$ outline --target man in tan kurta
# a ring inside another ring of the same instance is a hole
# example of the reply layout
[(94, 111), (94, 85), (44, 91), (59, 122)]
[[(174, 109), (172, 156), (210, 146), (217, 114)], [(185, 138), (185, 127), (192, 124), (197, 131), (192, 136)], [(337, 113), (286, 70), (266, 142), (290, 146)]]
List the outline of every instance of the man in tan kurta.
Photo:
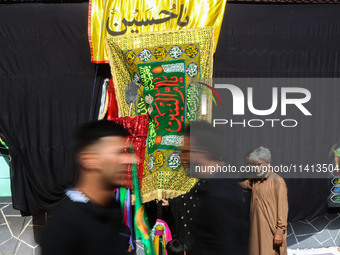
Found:
[(286, 241), (287, 231), (288, 202), (287, 195), (287, 188), (284, 179), (269, 170), (271, 158), (270, 151), (263, 147), (259, 147), (250, 154), (249, 158), (257, 171), (257, 179), (248, 179), (240, 184), (242, 186), (252, 190), (252, 195), (250, 209), (250, 236), (249, 255), (287, 255), (287, 245)]

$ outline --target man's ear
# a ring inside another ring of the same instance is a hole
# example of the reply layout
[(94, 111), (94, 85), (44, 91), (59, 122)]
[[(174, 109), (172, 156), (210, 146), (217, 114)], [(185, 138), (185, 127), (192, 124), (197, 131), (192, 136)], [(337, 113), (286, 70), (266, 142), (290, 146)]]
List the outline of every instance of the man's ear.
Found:
[(97, 154), (93, 152), (85, 151), (78, 153), (78, 160), (80, 167), (84, 169), (85, 170), (89, 170), (96, 169), (98, 166), (98, 154)]

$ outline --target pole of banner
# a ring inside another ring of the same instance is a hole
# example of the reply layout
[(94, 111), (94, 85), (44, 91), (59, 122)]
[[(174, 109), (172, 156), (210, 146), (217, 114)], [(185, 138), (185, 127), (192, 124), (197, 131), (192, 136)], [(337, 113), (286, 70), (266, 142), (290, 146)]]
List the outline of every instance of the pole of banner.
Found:
[[(140, 239), (142, 243), (144, 246), (144, 254), (147, 255), (156, 255), (155, 252), (152, 240), (150, 234), (150, 229), (146, 216), (144, 209), (144, 205), (142, 203), (139, 188), (138, 176), (136, 163), (133, 163), (131, 167), (132, 167), (132, 172), (133, 190), (135, 197), (135, 229), (136, 239)], [(130, 144), (130, 150), (131, 156), (135, 156), (134, 153), (132, 146)]]
[(163, 207), (162, 205), (163, 201), (161, 200), (159, 200), (157, 204), (157, 219), (159, 219), (163, 220)]

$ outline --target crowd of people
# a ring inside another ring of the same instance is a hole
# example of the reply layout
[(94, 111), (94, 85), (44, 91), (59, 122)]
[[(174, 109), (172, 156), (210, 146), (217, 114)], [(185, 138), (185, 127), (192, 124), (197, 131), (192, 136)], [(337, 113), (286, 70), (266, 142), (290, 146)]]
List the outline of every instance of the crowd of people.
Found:
[[(272, 172), (263, 170), (271, 165), (271, 152), (262, 146), (251, 151), (246, 157), (247, 164), (257, 169), (255, 176), (242, 180), (232, 178), (218, 179), (206, 179), (203, 175), (190, 192), (179, 197), (167, 200), (160, 198), (156, 201), (168, 207), (174, 223), (172, 231), (175, 238), (166, 245), (167, 254), (192, 254), (196, 255), (205, 254), (237, 254), (262, 255), (287, 254), (287, 245), (286, 241), (288, 208), (287, 189), (284, 179)], [(75, 134), (75, 149), (79, 172), (78, 182), (74, 188), (66, 191), (66, 198), (63, 204), (49, 221), (45, 229), (41, 246), (43, 255), (61, 254), (65, 255), (72, 254), (130, 254), (131, 248), (129, 244), (130, 229), (122, 223), (122, 215), (120, 207), (115, 201), (113, 190), (122, 185), (127, 173), (128, 166), (136, 161), (133, 156), (125, 153), (126, 149), (125, 139), (129, 134), (123, 127), (110, 121), (101, 120), (87, 123), (78, 128)], [(216, 164), (225, 165), (229, 163), (215, 148), (213, 136), (215, 132), (209, 123), (198, 123), (203, 127), (204, 133), (185, 141), (185, 145), (182, 149), (182, 160), (190, 160), (190, 164), (202, 163), (207, 165)], [(186, 139), (191, 135), (188, 131)]]

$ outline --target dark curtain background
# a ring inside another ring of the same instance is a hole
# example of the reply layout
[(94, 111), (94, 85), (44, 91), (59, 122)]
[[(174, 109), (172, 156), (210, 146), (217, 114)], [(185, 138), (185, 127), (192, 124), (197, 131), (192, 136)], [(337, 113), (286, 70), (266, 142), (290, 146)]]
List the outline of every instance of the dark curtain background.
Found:
[(73, 129), (81, 123), (96, 117), (103, 79), (98, 74), (101, 69), (96, 73), (97, 66), (90, 62), (90, 54), (87, 31), (87, 21), (88, 3), (79, 4), (16, 4), (0, 6), (0, 133), (9, 147), (12, 159), (11, 164), (11, 183), (13, 207), (20, 210), (24, 215), (35, 214), (45, 210), (50, 210), (56, 207), (63, 197), (65, 187), (74, 184), (76, 173), (72, 153), (71, 137)]
[[(336, 77), (340, 77), (340, 5), (292, 5), (238, 4), (227, 4), (223, 23), (214, 62), (214, 77)], [(327, 207), (327, 198), (330, 192), (328, 179), (286, 179), (289, 192), (289, 220), (294, 221), (314, 217), (326, 211)], [(279, 155), (273, 155), (274, 158), (279, 158)], [(264, 145), (271, 141), (263, 141)], [(242, 150), (242, 155), (246, 153)]]

